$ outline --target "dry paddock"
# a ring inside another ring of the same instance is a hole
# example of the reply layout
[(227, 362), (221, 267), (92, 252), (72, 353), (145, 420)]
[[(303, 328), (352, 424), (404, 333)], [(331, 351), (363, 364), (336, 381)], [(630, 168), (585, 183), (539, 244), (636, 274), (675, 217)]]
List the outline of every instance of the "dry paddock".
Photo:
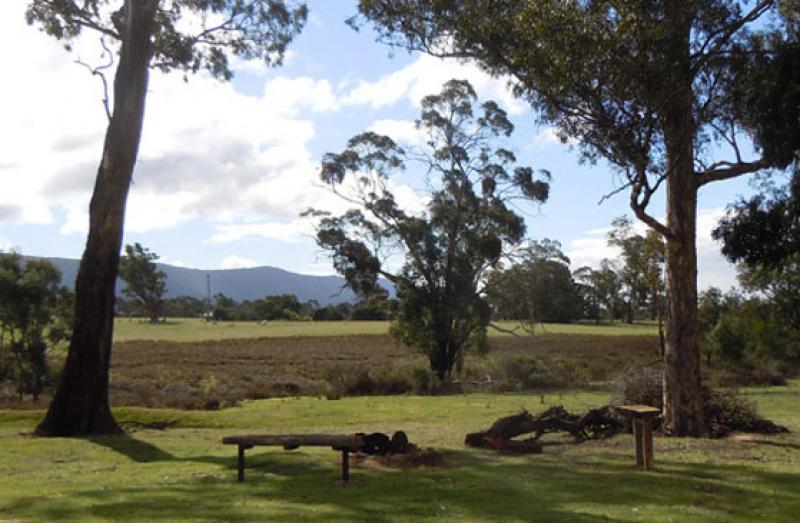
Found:
[[(426, 369), (426, 358), (398, 344), (388, 335), (363, 335), (359, 336), (270, 338), (198, 342), (128, 341), (115, 344), (112, 357), (111, 400), (115, 406), (134, 405), (155, 407), (212, 408), (233, 404), (240, 400), (292, 395), (321, 395), (329, 392), (331, 378), (356, 371), (379, 375), (399, 374), (408, 375), (413, 369)], [(567, 364), (580, 370), (592, 381), (612, 380), (625, 366), (657, 361), (657, 338), (650, 336), (610, 336), (562, 334), (540, 334), (532, 338), (492, 337), (489, 355), (468, 355), (465, 365), (464, 384), (469, 383), (472, 377), (490, 374), (503, 366), (507, 367), (522, 358), (532, 358), (547, 364)]]

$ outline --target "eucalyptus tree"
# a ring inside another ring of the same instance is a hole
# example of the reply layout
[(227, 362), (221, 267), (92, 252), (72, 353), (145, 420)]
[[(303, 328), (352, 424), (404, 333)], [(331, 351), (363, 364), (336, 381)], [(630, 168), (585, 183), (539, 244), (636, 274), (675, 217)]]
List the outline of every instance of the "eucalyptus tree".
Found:
[(158, 322), (163, 297), (166, 287), (166, 273), (158, 269), (156, 262), (160, 257), (138, 243), (125, 245), (124, 250), (125, 254), (120, 261), (119, 275), (126, 284), (122, 292), (136, 301), (141, 309), (145, 312), (151, 324)]
[(777, 187), (766, 187), (763, 192), (747, 200), (742, 199), (729, 207), (727, 213), (712, 233), (715, 238), (723, 242), (722, 252), (730, 262), (739, 263), (739, 280), (747, 290), (763, 293), (777, 309), (781, 321), (789, 324), (796, 330), (800, 331), (800, 170), (799, 168), (785, 185)]
[[(510, 77), (517, 95), (530, 102), (544, 123), (554, 126), (560, 139), (575, 141), (589, 161), (603, 159), (623, 176), (634, 215), (663, 236), (666, 243), (665, 266), (669, 300), (665, 358), (663, 411), (666, 430), (677, 435), (705, 433), (697, 322), (697, 284), (696, 215), (698, 190), (711, 183), (772, 168), (784, 168), (793, 161), (799, 131), (797, 82), (780, 82), (797, 77), (799, 10), (797, 0), (634, 0), (360, 0), (355, 26), (365, 19), (373, 22), (384, 42), (437, 55), (474, 60), (490, 73)], [(659, 220), (648, 206), (661, 187), (666, 187), (666, 220)], [(740, 144), (743, 133), (753, 140), (757, 149), (752, 155)]]
[(110, 411), (108, 400), (108, 382), (113, 326), (114, 293), (120, 258), (125, 206), (140, 143), (150, 68), (156, 68), (164, 72), (176, 70), (187, 74), (205, 70), (225, 81), (233, 77), (228, 58), (262, 59), (266, 65), (279, 65), (289, 42), (302, 28), (307, 14), (305, 4), (289, 5), (281, 0), (30, 0), (26, 14), (28, 23), (36, 25), (49, 35), (65, 42), (68, 48), (72, 40), (85, 32), (97, 35), (111, 62), (92, 69), (108, 85), (103, 74), (117, 62), (110, 93), (106, 93), (105, 103), (108, 125), (89, 210), (89, 231), (76, 282), (76, 304), (73, 333), (61, 381), (45, 418), (36, 429), (37, 435), (66, 436), (121, 432)]
[[(405, 150), (389, 137), (368, 132), (352, 137), (343, 152), (324, 156), (320, 176), (354, 207), (338, 217), (322, 211), (308, 211), (317, 218), (317, 244), (331, 255), (335, 269), (344, 276), (349, 286), (363, 297), (386, 292), (378, 283), (381, 276), (394, 284), (399, 303), (391, 331), (396, 338), (427, 355), (433, 372), (442, 381), (450, 378), (455, 364), (468, 348), (485, 349), (490, 310), (481, 289), (486, 271), (497, 264), (507, 247), (517, 245), (523, 239), (526, 224), (511, 206), (510, 199), (521, 198), (543, 203), (549, 194), (548, 173), (517, 165), (515, 156), (501, 142), (514, 130), (504, 111), (494, 102), (488, 101), (476, 107), (476, 93), (467, 81), (450, 80), (439, 94), (424, 97), (417, 126), (425, 145)], [(418, 212), (401, 206), (391, 188), (405, 167), (414, 167), (424, 174), (426, 190)]]
[(541, 241), (531, 241), (529, 245), (515, 253), (514, 263), (502, 270), (494, 271), (489, 275), (486, 292), (494, 313), (499, 318), (517, 320), (528, 333), (532, 333), (537, 323), (566, 323), (576, 320), (579, 314), (580, 302), (577, 285), (570, 270), (570, 260), (561, 250), (561, 244), (557, 241), (545, 239)]
[(24, 394), (31, 394), (35, 402), (44, 388), (48, 370), (48, 351), (56, 344), (67, 338), (68, 330), (64, 325), (64, 305), (70, 301), (69, 293), (60, 285), (61, 273), (52, 263), (44, 259), (33, 258), (25, 259), (17, 253), (0, 253), (0, 383), (7, 375), (15, 380), (20, 401)]

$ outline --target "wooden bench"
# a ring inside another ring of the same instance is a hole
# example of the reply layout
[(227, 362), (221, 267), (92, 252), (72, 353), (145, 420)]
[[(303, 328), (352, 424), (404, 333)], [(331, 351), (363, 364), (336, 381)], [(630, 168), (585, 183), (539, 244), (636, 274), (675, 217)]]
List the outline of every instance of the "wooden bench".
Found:
[(635, 456), (636, 464), (645, 470), (649, 470), (653, 468), (653, 448), (652, 421), (661, 411), (654, 407), (647, 405), (624, 405), (615, 407), (618, 412), (632, 418), (633, 431), (635, 443)]
[(287, 450), (292, 450), (304, 446), (331, 447), (334, 451), (342, 451), (342, 480), (345, 482), (349, 481), (349, 453), (360, 450), (364, 445), (363, 437), (359, 435), (305, 434), (298, 435), (256, 435), (228, 436), (223, 438), (223, 444), (238, 445), (238, 481), (243, 482), (245, 478), (245, 451), (256, 446), (279, 446)]

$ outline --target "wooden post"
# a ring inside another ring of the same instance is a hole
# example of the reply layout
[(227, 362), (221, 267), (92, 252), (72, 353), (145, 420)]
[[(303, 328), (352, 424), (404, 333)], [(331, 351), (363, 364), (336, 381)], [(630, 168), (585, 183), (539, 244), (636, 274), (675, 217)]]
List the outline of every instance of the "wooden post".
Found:
[(618, 412), (631, 418), (635, 445), (635, 455), (636, 465), (646, 470), (652, 470), (653, 466), (653, 459), (654, 451), (653, 446), (652, 419), (660, 413), (659, 409), (645, 405), (623, 405), (615, 408)]
[(643, 428), (642, 421), (637, 418), (633, 418), (632, 423), (634, 440), (635, 442), (635, 458), (637, 466), (643, 467), (645, 462), (644, 454), (643, 433)]
[(350, 477), (349, 466), (349, 449), (342, 449), (342, 478), (343, 482), (349, 482)]
[(244, 482), (245, 478), (245, 451), (246, 447), (243, 445), (238, 445), (238, 482)]
[(645, 470), (651, 470), (653, 467), (653, 440), (651, 418), (645, 418), (640, 421), (642, 427), (641, 434), (643, 446), (643, 461), (642, 465)]

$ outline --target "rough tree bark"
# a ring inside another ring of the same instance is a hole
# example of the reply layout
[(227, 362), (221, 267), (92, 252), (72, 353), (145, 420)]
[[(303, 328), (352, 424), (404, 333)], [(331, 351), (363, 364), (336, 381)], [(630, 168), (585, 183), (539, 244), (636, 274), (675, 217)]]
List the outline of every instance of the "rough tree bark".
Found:
[(114, 109), (107, 129), (102, 156), (90, 205), (90, 224), (88, 238), (76, 281), (76, 304), (72, 338), (62, 378), (46, 416), (36, 429), (36, 434), (42, 436), (72, 436), (121, 432), (110, 410), (108, 395), (108, 383), (113, 327), (115, 287), (118, 272), (126, 202), (140, 141), (152, 48), (151, 39), (158, 0), (126, 0), (118, 28), (122, 35), (119, 61), (114, 80)]
[(700, 435), (706, 432), (703, 413), (703, 401), (698, 340), (697, 305), (696, 215), (698, 184), (694, 170), (694, 142), (693, 99), (692, 83), (694, 76), (690, 64), (690, 46), (692, 15), (679, 1), (667, 3), (667, 25), (672, 33), (671, 40), (675, 43), (667, 59), (675, 72), (674, 81), (669, 87), (672, 95), (668, 97), (662, 114), (666, 148), (667, 190), (666, 202), (667, 225), (670, 235), (666, 237), (665, 269), (669, 308), (664, 358), (665, 366), (663, 381), (663, 411), (665, 430), (676, 435)]

